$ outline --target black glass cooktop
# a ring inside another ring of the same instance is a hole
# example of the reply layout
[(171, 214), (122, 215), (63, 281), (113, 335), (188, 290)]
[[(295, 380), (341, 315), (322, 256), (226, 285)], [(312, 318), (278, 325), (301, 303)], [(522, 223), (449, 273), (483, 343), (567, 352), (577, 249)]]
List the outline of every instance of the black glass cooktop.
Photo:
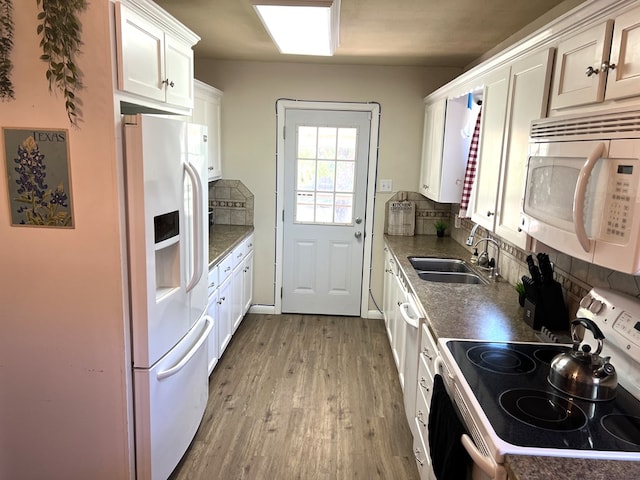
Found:
[(569, 347), (558, 345), (518, 343), (501, 343), (451, 340), (447, 342), (447, 346), (498, 437), (510, 444), (525, 447), (603, 451), (640, 452), (640, 402), (619, 385), (614, 399), (602, 402), (591, 402), (570, 397), (551, 386), (547, 380), (550, 362), (555, 355), (567, 351)]

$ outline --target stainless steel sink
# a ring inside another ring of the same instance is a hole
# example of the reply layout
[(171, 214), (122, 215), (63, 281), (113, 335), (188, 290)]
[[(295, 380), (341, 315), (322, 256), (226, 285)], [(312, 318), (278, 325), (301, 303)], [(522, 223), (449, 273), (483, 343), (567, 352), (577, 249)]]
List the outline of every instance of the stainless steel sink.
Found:
[(407, 258), (416, 271), (446, 272), (450, 272), (473, 273), (472, 269), (461, 259), (449, 258), (423, 257), (411, 256)]
[(475, 273), (451, 272), (417, 271), (418, 275), (421, 279), (434, 282), (466, 284), (487, 284), (487, 281)]
[(449, 258), (427, 257), (409, 256), (408, 260), (417, 272), (419, 277), (424, 280), (433, 282), (467, 284), (487, 284), (488, 282), (478, 274), (474, 272), (472, 268), (461, 259)]

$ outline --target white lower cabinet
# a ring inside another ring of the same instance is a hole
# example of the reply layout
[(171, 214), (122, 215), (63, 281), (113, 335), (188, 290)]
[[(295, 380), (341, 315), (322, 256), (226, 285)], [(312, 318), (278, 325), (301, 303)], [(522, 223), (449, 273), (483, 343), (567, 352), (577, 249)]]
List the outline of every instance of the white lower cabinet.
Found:
[(216, 301), (217, 309), (218, 336), (219, 348), (219, 356), (221, 357), (229, 343), (232, 336), (232, 324), (231, 301), (231, 275), (222, 282), (218, 292), (218, 296)]
[(405, 353), (406, 330), (407, 330), (406, 324), (402, 317), (401, 311), (402, 305), (405, 302), (407, 293), (402, 273), (397, 272), (395, 276), (395, 295), (394, 330), (392, 344), (392, 349), (402, 388), (404, 392), (404, 375)]
[(214, 330), (210, 336), (208, 352), (209, 375), (213, 371), (218, 360), (222, 356), (232, 337), (251, 305), (253, 289), (253, 235), (250, 235), (219, 262), (211, 267), (209, 273), (209, 288), (208, 313), (214, 320)]
[(252, 303), (253, 295), (253, 266), (254, 254), (252, 249), (244, 259), (242, 266), (243, 277), (242, 284), (243, 282), (242, 297), (242, 309), (245, 314), (248, 311)]
[[(429, 411), (433, 388), (433, 380), (435, 373), (435, 361), (437, 357), (436, 344), (428, 329), (427, 325), (423, 323), (420, 329), (420, 351), (418, 364), (417, 389), (415, 407), (415, 423), (417, 434), (414, 434), (414, 452), (421, 480), (431, 479), (435, 479), (433, 472), (429, 450), (428, 437), (428, 427)], [(427, 460), (421, 464), (416, 450), (419, 446)]]
[(207, 348), (208, 368), (208, 374), (210, 375), (218, 362), (219, 356), (218, 325), (218, 314), (217, 310), (218, 290), (216, 289), (208, 298), (207, 314), (210, 316), (213, 321), (212, 329), (208, 338)]
[(238, 264), (233, 271), (231, 283), (230, 304), (232, 324), (232, 334), (235, 332), (240, 324), (244, 314), (242, 307), (243, 278), (242, 265)]
[(391, 343), (394, 326), (392, 318), (395, 313), (394, 300), (394, 290), (395, 282), (394, 278), (395, 262), (389, 248), (385, 246), (384, 280), (383, 289), (383, 314), (388, 338)]
[(425, 443), (423, 442), (422, 438), (419, 434), (414, 436), (413, 447), (413, 451), (420, 478), (422, 480), (437, 480), (433, 472), (433, 471), (429, 454), (425, 447)]
[[(385, 252), (383, 298), (383, 312), (387, 333), (403, 392), (406, 415), (413, 438), (413, 450), (421, 480), (435, 480), (428, 448), (428, 421), (437, 353), (436, 344), (425, 323), (420, 321), (417, 302), (409, 291), (403, 274), (396, 263), (390, 248), (385, 244)], [(406, 310), (407, 320), (403, 316), (403, 308)]]

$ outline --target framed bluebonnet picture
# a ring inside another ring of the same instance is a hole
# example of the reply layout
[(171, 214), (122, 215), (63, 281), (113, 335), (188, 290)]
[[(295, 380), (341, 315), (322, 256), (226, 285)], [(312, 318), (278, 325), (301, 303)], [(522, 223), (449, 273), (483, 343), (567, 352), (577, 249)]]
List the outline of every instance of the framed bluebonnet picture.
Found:
[(69, 228), (74, 228), (69, 161), (68, 130), (13, 128), (3, 128), (5, 164), (7, 175), (11, 224), (15, 226), (31, 226)]

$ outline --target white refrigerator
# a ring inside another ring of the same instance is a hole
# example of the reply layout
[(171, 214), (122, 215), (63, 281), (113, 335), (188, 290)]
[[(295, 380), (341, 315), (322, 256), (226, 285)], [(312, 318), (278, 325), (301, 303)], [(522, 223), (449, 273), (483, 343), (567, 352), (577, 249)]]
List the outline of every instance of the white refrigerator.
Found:
[(125, 165), (134, 397), (136, 460), (137, 480), (165, 480), (176, 466), (189, 445), (202, 419), (208, 398), (207, 340), (213, 326), (213, 320), (206, 313), (208, 252), (206, 127), (187, 124), (181, 120), (152, 115), (125, 115), (124, 119)]

